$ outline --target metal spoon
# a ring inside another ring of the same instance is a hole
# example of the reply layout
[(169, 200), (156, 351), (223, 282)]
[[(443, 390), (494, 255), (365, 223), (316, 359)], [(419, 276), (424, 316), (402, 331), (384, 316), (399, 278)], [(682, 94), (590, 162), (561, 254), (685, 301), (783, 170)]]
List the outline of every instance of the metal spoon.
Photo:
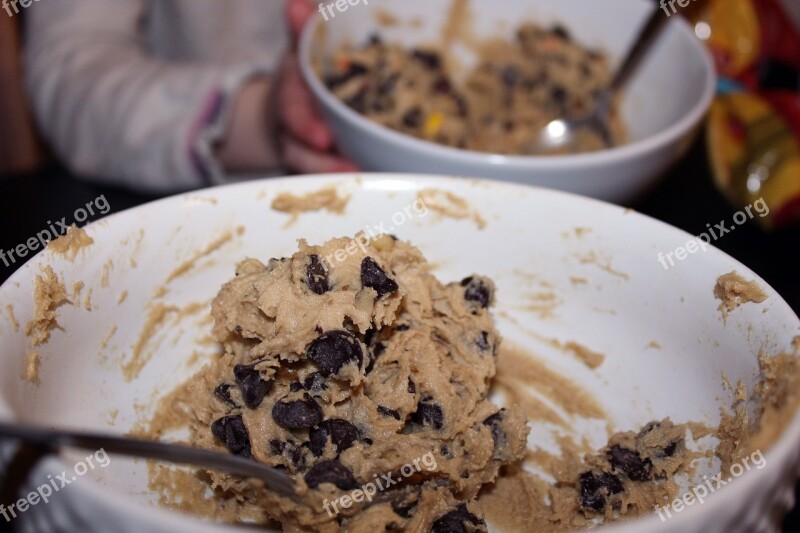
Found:
[(584, 128), (594, 130), (600, 137), (606, 147), (610, 147), (612, 143), (612, 138), (608, 124), (608, 115), (614, 95), (623, 87), (657, 38), (669, 18), (656, 7), (640, 33), (636, 41), (629, 51), (625, 59), (616, 72), (609, 86), (599, 93), (594, 110), (583, 118), (577, 119), (562, 117), (549, 122), (542, 130), (535, 141), (534, 153), (543, 153), (570, 146), (576, 139), (577, 130)]
[(293, 480), (286, 474), (276, 469), (246, 458), (186, 446), (92, 433), (61, 431), (20, 424), (0, 423), (0, 438), (10, 438), (20, 440), (38, 447), (54, 451), (63, 448), (77, 448), (95, 451), (102, 449), (108, 453), (151, 459), (172, 463), (191, 465), (262, 480), (268, 490), (293, 498), (295, 494)]

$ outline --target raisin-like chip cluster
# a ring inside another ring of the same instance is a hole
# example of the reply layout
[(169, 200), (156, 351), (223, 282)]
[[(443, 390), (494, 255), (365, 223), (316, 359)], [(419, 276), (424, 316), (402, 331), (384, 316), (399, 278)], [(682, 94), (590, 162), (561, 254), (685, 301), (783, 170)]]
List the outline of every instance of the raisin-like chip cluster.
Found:
[(397, 420), (401, 419), (400, 413), (396, 410), (383, 406), (378, 405), (377, 409), (378, 413), (385, 417), (391, 417)]
[(386, 273), (373, 258), (367, 257), (363, 259), (361, 266), (361, 280), (363, 286), (373, 288), (378, 294), (379, 298), (397, 291), (399, 287), (395, 281), (388, 277)]
[(315, 254), (311, 254), (308, 259), (306, 282), (309, 289), (316, 294), (321, 295), (329, 291), (330, 289), (328, 274), (326, 267), (321, 257)]
[(319, 372), (315, 372), (306, 376), (303, 382), (303, 387), (313, 396), (319, 396), (325, 390), (327, 390), (327, 386), (325, 380), (325, 376)]
[(218, 439), (224, 442), (229, 451), (233, 454), (247, 458), (251, 458), (251, 447), (249, 438), (249, 434), (244, 423), (241, 415), (229, 415), (216, 420), (211, 424), (211, 433)]
[(310, 428), (320, 423), (323, 418), (323, 411), (320, 405), (310, 396), (306, 395), (305, 399), (286, 402), (287, 401), (280, 401), (275, 403), (272, 410), (272, 418), (280, 425), (289, 429), (305, 429)]
[(604, 512), (607, 502), (607, 497), (622, 492), (624, 487), (620, 479), (615, 475), (605, 472), (596, 473), (592, 471), (588, 471), (581, 474), (579, 480), (581, 506), (585, 509), (600, 512)]
[(307, 357), (317, 365), (325, 375), (336, 374), (347, 363), (354, 362), (360, 366), (363, 361), (363, 351), (357, 338), (349, 332), (342, 330), (334, 330), (322, 334), (309, 345), (306, 353)]
[(330, 483), (342, 490), (351, 490), (357, 488), (359, 485), (352, 472), (338, 461), (334, 460), (325, 460), (317, 463), (307, 471), (304, 477), (306, 483), (310, 488), (315, 489), (322, 483)]
[(250, 365), (245, 365), (239, 364), (234, 366), (233, 373), (241, 392), (244, 403), (249, 408), (254, 409), (259, 406), (270, 389), (273, 382), (262, 379), (260, 372), (255, 369), (255, 363)]
[(476, 303), (483, 308), (488, 308), (492, 300), (492, 290), (482, 279), (474, 277), (468, 277), (461, 281), (461, 284), (464, 288), (464, 297), (466, 301)]
[(431, 426), (437, 430), (443, 429), (444, 421), (443, 409), (428, 396), (419, 402), (415, 413), (413, 413), (411, 418), (413, 423), (423, 426)]
[(237, 408), (238, 406), (231, 396), (231, 389), (233, 385), (226, 383), (220, 383), (214, 390), (214, 396), (231, 407)]
[(466, 533), (474, 531), (486, 531), (486, 525), (484, 521), (468, 511), (465, 503), (460, 503), (454, 510), (450, 511), (435, 521), (432, 526), (431, 533)]
[(623, 472), (633, 481), (646, 481), (651, 479), (652, 463), (649, 458), (642, 459), (641, 455), (637, 451), (628, 449), (618, 445), (614, 445), (608, 451), (607, 456), (610, 463), (615, 470)]
[(329, 438), (336, 448), (338, 454), (351, 447), (361, 434), (356, 427), (345, 419), (329, 419), (323, 421), (309, 431), (309, 448), (317, 458), (323, 455), (326, 444)]

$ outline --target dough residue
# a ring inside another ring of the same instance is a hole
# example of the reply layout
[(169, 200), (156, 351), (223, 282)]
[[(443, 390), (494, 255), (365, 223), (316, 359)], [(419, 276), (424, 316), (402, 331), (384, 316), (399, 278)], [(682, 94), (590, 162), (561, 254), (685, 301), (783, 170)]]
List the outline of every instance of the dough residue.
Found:
[(63, 256), (70, 261), (74, 261), (79, 251), (93, 244), (94, 240), (82, 229), (72, 224), (68, 229), (66, 234), (48, 243), (48, 249), (52, 250), (53, 252)]
[(39, 379), (39, 368), (40, 356), (37, 351), (32, 351), (27, 354), (25, 364), (24, 379), (32, 383), (38, 383)]
[(455, 219), (469, 219), (473, 220), (479, 229), (485, 229), (486, 223), (477, 210), (472, 209), (467, 200), (449, 191), (433, 188), (427, 188), (420, 191), (417, 196), (418, 200), (428, 208), (438, 213), (443, 216)]
[[(233, 240), (234, 236), (233, 232), (226, 231), (219, 237), (197, 252), (189, 259), (185, 261), (175, 268), (165, 281), (165, 285), (169, 285), (173, 281), (196, 267), (197, 262), (201, 259), (212, 254), (229, 242)], [(240, 226), (236, 230), (236, 235), (241, 236), (244, 232), (244, 228)], [(166, 292), (166, 287), (161, 288)]]
[(301, 213), (325, 210), (332, 213), (339, 214), (343, 214), (350, 200), (350, 196), (341, 196), (335, 187), (328, 187), (302, 195), (297, 195), (290, 193), (282, 193), (276, 196), (271, 205), (272, 210), (292, 215), (285, 227), (287, 227), (294, 223)]
[(34, 346), (44, 344), (49, 338), (51, 329), (58, 327), (56, 310), (59, 306), (67, 301), (67, 295), (64, 286), (59, 280), (52, 268), (48, 265), (43, 268), (41, 274), (36, 275), (34, 287), (34, 318), (26, 325), (25, 334), (30, 337)]
[(20, 325), (15, 315), (13, 305), (8, 303), (5, 308), (11, 325), (14, 332), (18, 332)]
[(153, 355), (153, 350), (148, 348), (153, 338), (163, 326), (170, 314), (179, 311), (175, 306), (167, 306), (161, 303), (157, 303), (150, 308), (147, 320), (141, 331), (137, 341), (133, 347), (133, 351), (130, 360), (123, 365), (122, 370), (126, 381), (131, 381), (136, 378)]
[(574, 354), (588, 367), (592, 369), (598, 368), (605, 361), (605, 355), (591, 350), (584, 346), (574, 341), (566, 342), (565, 348)]
[(729, 313), (741, 305), (748, 302), (761, 303), (767, 299), (767, 296), (754, 280), (749, 281), (745, 279), (734, 270), (717, 278), (714, 290), (714, 296), (721, 302), (718, 308), (721, 312), (725, 320)]

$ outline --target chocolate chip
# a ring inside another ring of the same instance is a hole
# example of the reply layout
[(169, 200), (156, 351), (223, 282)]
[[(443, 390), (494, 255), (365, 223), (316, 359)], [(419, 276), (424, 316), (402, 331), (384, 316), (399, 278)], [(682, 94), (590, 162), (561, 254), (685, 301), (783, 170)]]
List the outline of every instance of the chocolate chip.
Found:
[(325, 81), (327, 86), (332, 90), (337, 88), (358, 76), (361, 76), (369, 72), (365, 65), (359, 63), (353, 62), (349, 66), (344, 72), (328, 76)]
[(408, 378), (407, 392), (413, 394), (416, 392), (416, 386), (414, 382), (411, 378)]
[(385, 417), (392, 417), (396, 419), (396, 420), (400, 420), (400, 414), (398, 411), (382, 406), (378, 406), (377, 409), (378, 413)]
[(624, 472), (631, 480), (638, 481), (645, 481), (651, 479), (652, 461), (648, 458), (643, 459), (637, 451), (628, 449), (618, 445), (614, 445), (610, 449), (607, 454), (609, 461), (614, 469)]
[(347, 331), (337, 330), (327, 332), (321, 335), (310, 344), (306, 352), (307, 357), (317, 365), (325, 375), (337, 373), (347, 363), (354, 362), (360, 366), (363, 361), (363, 352), (358, 339)]
[(401, 497), (391, 501), (391, 506), (393, 511), (400, 517), (408, 519), (418, 504), (418, 494), (412, 493), (408, 494), (405, 494)]
[(443, 426), (444, 417), (442, 408), (437, 404), (433, 403), (428, 400), (419, 401), (416, 412), (412, 414), (411, 419), (413, 423), (424, 426), (428, 425), (432, 426), (439, 431)]
[[(469, 105), (467, 101), (464, 97), (459, 94), (454, 94), (453, 98), (456, 104), (457, 109), (459, 117), (467, 117), (469, 110)], [(465, 141), (462, 143), (465, 144)]]
[(560, 25), (554, 25), (551, 29), (551, 33), (556, 36), (562, 39), (567, 41), (571, 40), (570, 34), (567, 29)]
[(322, 483), (331, 483), (342, 490), (351, 490), (358, 487), (358, 483), (350, 470), (339, 462), (335, 460), (325, 460), (317, 463), (305, 474), (304, 478), (307, 484), (310, 488), (315, 489)]
[(503, 82), (507, 87), (511, 88), (515, 86), (519, 83), (521, 77), (518, 68), (512, 65), (509, 65), (502, 69), (501, 74), (501, 78)]
[(619, 478), (609, 473), (603, 472), (596, 474), (590, 470), (581, 474), (579, 478), (581, 505), (584, 509), (601, 512), (605, 509), (606, 503), (606, 497), (615, 494), (622, 492), (624, 489), (623, 485)]
[(484, 521), (468, 511), (466, 504), (462, 503), (453, 510), (447, 513), (435, 521), (431, 528), (431, 533), (465, 533), (477, 530), (475, 529), (485, 530), (486, 526)]
[(440, 56), (436, 52), (426, 51), (424, 50), (416, 49), (412, 51), (411, 56), (415, 59), (421, 62), (430, 69), (435, 70), (441, 68), (441, 60)]
[(363, 114), (366, 110), (367, 106), (367, 88), (362, 87), (357, 93), (348, 98), (343, 102), (347, 105), (356, 111)]
[(374, 259), (367, 257), (363, 259), (361, 266), (361, 280), (363, 286), (373, 288), (378, 294), (379, 298), (387, 294), (395, 293), (399, 288), (396, 282), (387, 276), (385, 272)]
[(211, 433), (218, 439), (224, 442), (229, 451), (233, 454), (247, 458), (251, 458), (251, 450), (248, 432), (241, 415), (229, 415), (216, 420), (211, 424)]
[(330, 290), (328, 275), (328, 272), (322, 259), (319, 255), (311, 254), (308, 258), (308, 262), (306, 278), (306, 282), (309, 289), (316, 294), (321, 295)]
[(255, 369), (255, 363), (250, 365), (236, 365), (233, 370), (234, 376), (242, 394), (243, 401), (247, 407), (253, 409), (259, 406), (270, 389), (272, 385), (272, 381), (266, 381), (262, 379), (259, 371)]
[(487, 331), (481, 331), (480, 335), (476, 338), (476, 344), (481, 351), (487, 351), (491, 346), (488, 339), (488, 335), (489, 335)]
[(445, 77), (441, 77), (435, 81), (433, 87), (433, 91), (438, 94), (445, 95), (454, 95), (454, 89), (451, 82)]
[(327, 390), (327, 386), (325, 382), (325, 378), (321, 372), (315, 372), (306, 376), (303, 382), (303, 387), (314, 396), (321, 395), (322, 391)]
[(290, 384), (289, 388), (290, 392), (297, 392), (301, 390), (305, 390), (303, 384), (297, 381), (295, 381)]
[(563, 87), (556, 85), (551, 90), (551, 97), (556, 103), (560, 104), (564, 104), (566, 100), (567, 96), (567, 92)]
[(232, 407), (238, 407), (231, 397), (230, 390), (234, 385), (223, 383), (214, 388), (214, 395), (219, 399)]
[(481, 278), (469, 277), (462, 280), (461, 285), (465, 287), (464, 298), (468, 301), (477, 302), (482, 308), (487, 308), (491, 302), (492, 298), (492, 291)]
[(505, 434), (501, 426), (505, 413), (505, 409), (501, 409), (500, 411), (486, 418), (482, 423), (490, 428), (495, 444), (500, 444), (501, 439), (505, 440)]
[(288, 442), (277, 439), (271, 439), (269, 443), (271, 451), (272, 451), (273, 455), (282, 455), (285, 451), (288, 445)]
[(328, 436), (339, 454), (350, 447), (359, 438), (360, 434), (357, 428), (347, 420), (341, 419), (330, 419), (322, 421), (319, 425), (312, 428), (309, 433), (309, 447), (314, 455), (318, 457), (323, 455)]
[(675, 453), (676, 452), (679, 441), (676, 440), (671, 442), (665, 446), (663, 450), (663, 454), (668, 457), (672, 457)]
[[(380, 96), (387, 97), (393, 93), (399, 78), (399, 74), (393, 74), (386, 79), (378, 86), (377, 91)], [(392, 102), (389, 98), (387, 101)]]
[(422, 122), (423, 114), (421, 108), (416, 106), (409, 110), (403, 115), (402, 120), (403, 125), (409, 128), (415, 129), (420, 126)]
[(281, 401), (274, 404), (272, 411), (272, 417), (280, 425), (289, 429), (302, 429), (309, 428), (320, 423), (323, 417), (323, 413), (322, 409), (316, 401), (308, 395), (305, 399), (288, 402)]

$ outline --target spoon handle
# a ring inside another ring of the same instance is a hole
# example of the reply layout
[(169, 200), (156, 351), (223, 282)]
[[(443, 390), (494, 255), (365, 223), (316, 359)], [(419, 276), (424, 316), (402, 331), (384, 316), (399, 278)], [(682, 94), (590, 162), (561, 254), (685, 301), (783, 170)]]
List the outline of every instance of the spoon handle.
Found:
[(259, 479), (263, 481), (267, 489), (292, 498), (295, 494), (293, 481), (289, 476), (278, 470), (246, 458), (180, 445), (100, 434), (54, 430), (19, 424), (11, 424), (0, 422), (0, 438), (13, 438), (48, 449), (75, 448), (91, 450), (103, 450), (108, 453), (158, 460), (173, 463), (191, 465)]
[(654, 41), (657, 39), (669, 18), (656, 6), (647, 21), (643, 26), (635, 42), (627, 54), (623, 63), (618, 67), (610, 86), (612, 92), (615, 92), (625, 84), (629, 76), (634, 72)]

